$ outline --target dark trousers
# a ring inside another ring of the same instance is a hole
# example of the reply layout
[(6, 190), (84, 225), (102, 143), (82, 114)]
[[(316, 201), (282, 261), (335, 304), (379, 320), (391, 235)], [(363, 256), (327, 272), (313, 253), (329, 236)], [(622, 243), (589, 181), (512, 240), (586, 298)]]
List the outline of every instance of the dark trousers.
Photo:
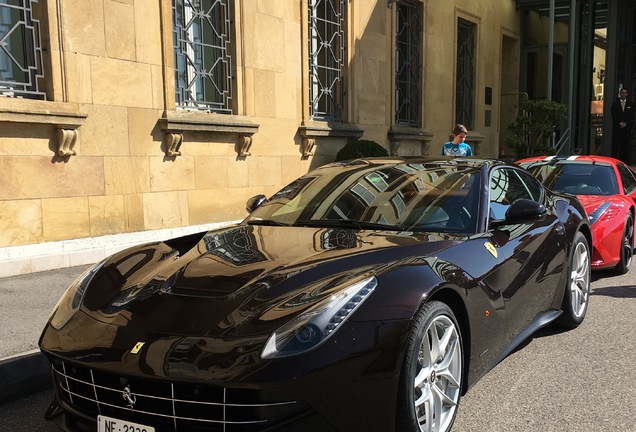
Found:
[(616, 125), (613, 129), (612, 157), (616, 158), (622, 161), (627, 164), (630, 164), (630, 162), (631, 130), (627, 127), (622, 129)]

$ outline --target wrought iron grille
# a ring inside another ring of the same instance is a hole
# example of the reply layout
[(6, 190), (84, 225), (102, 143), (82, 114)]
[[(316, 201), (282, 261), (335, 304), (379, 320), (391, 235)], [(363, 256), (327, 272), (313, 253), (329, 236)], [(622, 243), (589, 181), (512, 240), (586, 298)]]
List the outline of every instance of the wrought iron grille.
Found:
[(310, 80), (310, 114), (313, 118), (328, 119), (341, 119), (343, 110), (344, 91), (343, 80), (343, 71), (345, 60), (345, 34), (344, 29), (346, 5), (345, 0), (309, 0), (309, 58)]
[(473, 124), (474, 98), (474, 79), (475, 25), (467, 21), (459, 19), (458, 24), (457, 59), (456, 82), (456, 123), (465, 125), (468, 129), (472, 129)]
[(33, 15), (33, 4), (39, 0), (0, 0), (0, 94), (9, 97), (20, 97), (38, 99), (46, 99), (46, 93), (39, 88), (39, 81), (44, 78), (40, 23)]
[(219, 112), (231, 113), (232, 89), (231, 15), (231, 0), (172, 0), (173, 16), (173, 35), (175, 70), (176, 107)]
[(395, 117), (396, 123), (412, 126), (417, 126), (419, 122), (420, 102), (421, 45), (420, 41), (421, 27), (421, 20), (419, 2), (403, 1), (397, 2), (396, 45), (396, 106)]

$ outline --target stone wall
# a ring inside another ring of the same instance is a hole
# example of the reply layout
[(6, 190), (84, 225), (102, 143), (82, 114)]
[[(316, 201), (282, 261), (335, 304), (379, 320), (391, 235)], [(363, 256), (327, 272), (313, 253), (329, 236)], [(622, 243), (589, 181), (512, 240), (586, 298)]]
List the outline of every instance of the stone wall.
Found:
[[(47, 19), (43, 43), (47, 46), (49, 102), (0, 97), (0, 276), (89, 263), (132, 243), (223, 225), (245, 217), (244, 202), (257, 193), (271, 194), (310, 169), (331, 161), (348, 139), (346, 134), (329, 134), (308, 118), (307, 0), (256, 0), (234, 1), (234, 21), (236, 32), (236, 114), (228, 133), (214, 123), (228, 121), (225, 115), (175, 112), (170, 0), (41, 0), (39, 5)], [(454, 123), (455, 60), (457, 18), (467, 19), (477, 25), (475, 101), (475, 130), (470, 133), (479, 139), (480, 156), (498, 156), (499, 135), (502, 34), (515, 41), (520, 29), (514, 0), (487, 0), (423, 1), (423, 81), (422, 124), (417, 136), (400, 141), (396, 132), (392, 138), (395, 5), (387, 8), (387, 1), (349, 0), (346, 94), (346, 114), (350, 127), (398, 154), (438, 154)], [(175, 130), (181, 139), (177, 154), (168, 154), (166, 140)], [(306, 128), (317, 131), (311, 154), (303, 155)], [(484, 87), (493, 88), (493, 105), (485, 105)], [(246, 137), (252, 139), (246, 155), (240, 151)], [(485, 126), (485, 110), (491, 110), (491, 126)]]

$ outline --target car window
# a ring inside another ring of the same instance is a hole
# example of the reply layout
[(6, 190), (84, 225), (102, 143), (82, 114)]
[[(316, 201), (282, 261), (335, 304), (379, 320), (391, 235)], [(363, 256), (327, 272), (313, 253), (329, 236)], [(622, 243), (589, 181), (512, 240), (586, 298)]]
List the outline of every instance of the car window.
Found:
[(618, 193), (618, 183), (612, 166), (607, 164), (570, 162), (557, 164), (552, 167), (552, 172), (545, 178), (544, 183), (548, 188), (556, 192), (562, 192), (575, 195), (612, 195)]
[(490, 220), (501, 220), (505, 219), (505, 214), (511, 204), (520, 199), (527, 199), (539, 202), (543, 202), (543, 188), (539, 181), (526, 172), (510, 168), (500, 168), (493, 171), (490, 178)]
[(248, 224), (334, 227), (396, 230), (474, 233), (477, 229), (477, 217), (479, 208), (480, 170), (476, 167), (457, 165), (448, 166), (403, 163), (394, 165), (382, 165), (352, 164), (345, 167), (336, 166), (320, 168), (285, 187), (252, 212), (246, 220)]
[(633, 193), (636, 189), (636, 178), (633, 173), (629, 168), (619, 162), (617, 165), (619, 172), (623, 185), (624, 193), (627, 195)]

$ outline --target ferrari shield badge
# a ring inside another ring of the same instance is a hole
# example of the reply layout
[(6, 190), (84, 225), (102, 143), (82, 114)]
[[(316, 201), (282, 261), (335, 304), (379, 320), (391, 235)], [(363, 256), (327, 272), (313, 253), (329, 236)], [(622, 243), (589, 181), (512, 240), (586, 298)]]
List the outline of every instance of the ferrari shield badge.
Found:
[(485, 243), (484, 244), (485, 248), (489, 251), (494, 258), (497, 258), (498, 256), (497, 251), (495, 247), (492, 243), (488, 242), (487, 242)]
[(137, 342), (137, 344), (131, 349), (131, 353), (134, 354), (140, 353), (139, 352), (145, 343), (143, 342)]

